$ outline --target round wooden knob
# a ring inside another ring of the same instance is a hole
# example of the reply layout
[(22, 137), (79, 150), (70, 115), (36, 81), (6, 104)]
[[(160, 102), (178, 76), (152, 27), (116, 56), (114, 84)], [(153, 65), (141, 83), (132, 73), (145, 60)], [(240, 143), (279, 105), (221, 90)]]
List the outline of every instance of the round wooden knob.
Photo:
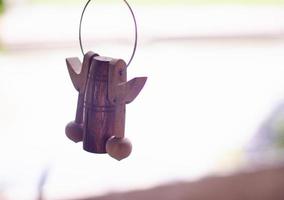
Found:
[(66, 136), (71, 140), (77, 143), (83, 140), (83, 129), (82, 125), (77, 123), (73, 121), (69, 123), (68, 123), (65, 129)]
[(132, 150), (132, 146), (130, 141), (128, 139), (124, 138), (118, 138), (114, 136), (110, 137), (112, 138), (109, 138), (106, 144), (106, 150), (109, 155), (119, 161), (129, 156)]

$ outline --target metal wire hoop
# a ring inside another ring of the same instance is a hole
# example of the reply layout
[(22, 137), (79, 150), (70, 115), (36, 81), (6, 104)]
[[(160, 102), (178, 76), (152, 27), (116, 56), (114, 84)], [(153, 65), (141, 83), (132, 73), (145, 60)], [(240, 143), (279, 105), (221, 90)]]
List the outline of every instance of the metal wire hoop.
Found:
[[(135, 38), (134, 45), (133, 49), (132, 54), (127, 64), (127, 68), (129, 66), (133, 59), (135, 55), (137, 47), (138, 35), (137, 27), (137, 23), (135, 15), (129, 3), (125, 0), (123, 0), (129, 9), (131, 13), (134, 22), (135, 32)], [(91, 1), (92, 0), (88, 0), (84, 7), (82, 12), (81, 14), (79, 28), (79, 42), (81, 51), (84, 57), (84, 55), (85, 55), (82, 43), (82, 36), (81, 32), (83, 19), (85, 12), (88, 6)]]

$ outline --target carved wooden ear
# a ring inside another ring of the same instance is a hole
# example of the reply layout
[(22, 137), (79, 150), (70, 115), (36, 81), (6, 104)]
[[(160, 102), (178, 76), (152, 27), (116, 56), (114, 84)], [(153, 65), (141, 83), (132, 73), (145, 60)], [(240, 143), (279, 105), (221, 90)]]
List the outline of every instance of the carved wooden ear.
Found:
[(138, 95), (143, 88), (147, 80), (147, 77), (137, 77), (125, 83), (120, 84), (118, 88), (120, 88), (117, 90), (124, 90), (124, 100), (127, 104), (132, 102)]
[(109, 75), (108, 96), (110, 102), (115, 105), (120, 104), (129, 103), (133, 101), (138, 95), (146, 83), (147, 77), (138, 77), (126, 82), (127, 78), (126, 72), (127, 68), (126, 63), (122, 60), (115, 60), (115, 59), (110, 62)]
[(73, 84), (76, 90), (79, 91), (80, 87), (80, 74), (82, 67), (82, 65), (79, 59), (80, 58), (67, 58), (66, 61), (67, 66), (69, 74), (71, 78)]
[(89, 51), (91, 52), (86, 53), (84, 57), (83, 63), (82, 65), (79, 59), (80, 58), (67, 58), (66, 61), (67, 66), (72, 82), (74, 86), (77, 91), (81, 92), (84, 90), (85, 84), (90, 66), (91, 61), (93, 57), (98, 55), (93, 52)]

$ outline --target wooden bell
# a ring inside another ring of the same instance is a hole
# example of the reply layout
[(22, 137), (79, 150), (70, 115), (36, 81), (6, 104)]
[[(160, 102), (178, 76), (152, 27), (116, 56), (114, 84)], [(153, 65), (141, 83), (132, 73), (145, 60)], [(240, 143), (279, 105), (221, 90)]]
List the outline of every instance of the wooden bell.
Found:
[(124, 138), (125, 124), (125, 113), (126, 105), (134, 100), (140, 92), (145, 84), (148, 77), (143, 77), (135, 78), (127, 82), (127, 68), (126, 63), (122, 60), (99, 56), (99, 55), (92, 52), (86, 53), (82, 65), (78, 58), (67, 58), (66, 60), (69, 73), (75, 89), (79, 92), (78, 99), (76, 116), (75, 121), (69, 123), (66, 127), (66, 134), (68, 138), (75, 142), (83, 141), (83, 149), (89, 152), (102, 154), (107, 153), (112, 157), (118, 160), (122, 160), (130, 155), (132, 147), (130, 141)]

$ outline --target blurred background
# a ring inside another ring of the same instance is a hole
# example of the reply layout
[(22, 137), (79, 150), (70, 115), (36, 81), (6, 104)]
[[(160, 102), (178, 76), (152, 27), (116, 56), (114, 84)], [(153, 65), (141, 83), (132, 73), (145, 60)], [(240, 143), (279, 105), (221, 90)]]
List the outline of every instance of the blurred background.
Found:
[[(136, 56), (128, 70), (129, 78), (140, 76), (149, 76), (148, 81), (144, 89), (135, 101), (127, 107), (126, 136), (132, 141), (133, 149), (131, 156), (119, 163), (106, 155), (95, 155), (82, 151), (82, 143), (74, 144), (64, 134), (65, 125), (75, 117), (77, 94), (70, 80), (64, 59), (68, 57), (83, 57), (80, 51), (78, 37), (79, 20), (85, 1), (73, 0), (0, 0), (0, 196), (1, 200), (19, 199), (23, 200), (42, 199), (78, 199), (138, 190), (146, 190), (154, 187), (181, 182), (194, 182), (209, 176), (228, 177), (245, 171), (249, 174), (256, 170), (283, 169), (276, 172), (283, 175), (284, 119), (284, 0), (147, 0), (133, 0), (129, 1), (137, 17), (139, 36), (139, 42)], [(130, 12), (122, 1), (111, 0), (94, 0), (87, 9), (82, 28), (83, 44), (85, 51), (91, 50), (102, 55), (128, 60), (132, 51), (134, 39), (134, 27)], [(178, 198), (188, 190), (185, 186), (182, 190), (171, 190), (169, 199), (199, 199), (187, 197)], [(258, 183), (270, 182), (269, 188), (274, 188), (273, 179), (268, 175)], [(241, 189), (232, 199), (245, 199)], [(121, 196), (113, 195), (109, 199), (128, 199)], [(158, 199), (153, 194), (140, 199)], [(284, 189), (284, 185), (275, 181), (275, 186)], [(210, 191), (201, 187), (203, 193)], [(250, 181), (250, 187), (256, 182)], [(284, 199), (283, 193), (278, 199)], [(256, 193), (261, 191), (260, 186)]]

